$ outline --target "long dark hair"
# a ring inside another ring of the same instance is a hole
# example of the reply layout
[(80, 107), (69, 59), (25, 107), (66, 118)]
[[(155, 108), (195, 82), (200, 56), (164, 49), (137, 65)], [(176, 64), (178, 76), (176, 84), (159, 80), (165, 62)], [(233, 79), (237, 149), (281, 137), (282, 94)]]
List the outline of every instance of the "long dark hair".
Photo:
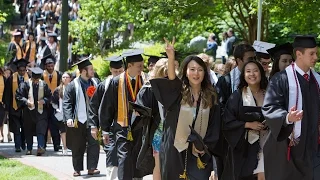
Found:
[(188, 55), (184, 60), (181, 66), (179, 76), (183, 84), (182, 97), (182, 104), (188, 104), (193, 107), (193, 104), (191, 90), (190, 84), (188, 79), (186, 75), (187, 74), (188, 64), (192, 61), (194, 61), (202, 67), (204, 71), (204, 78), (202, 82), (201, 83), (201, 90), (202, 92), (201, 99), (203, 102), (203, 108), (212, 107), (212, 98), (214, 98), (216, 104), (217, 100), (217, 95), (214, 88), (213, 87), (210, 82), (209, 74), (208, 69), (206, 65), (202, 59), (195, 55)]
[(281, 55), (290, 55), (292, 58), (294, 62), (293, 55), (289, 53), (285, 53), (283, 54), (276, 55), (273, 59), (273, 62), (272, 69), (270, 73), (269, 79), (271, 79), (272, 76), (278, 72), (280, 72), (279, 65), (279, 63)]
[(244, 89), (243, 88), (248, 86), (248, 84), (245, 79), (245, 67), (249, 64), (251, 63), (256, 64), (260, 72), (261, 78), (260, 85), (260, 89), (265, 90), (266, 90), (268, 83), (268, 81), (263, 68), (261, 64), (258, 62), (253, 60), (249, 60), (251, 61), (246, 62), (243, 67), (241, 71), (240, 80), (240, 82), (238, 88), (240, 90)]
[(71, 73), (67, 72), (64, 72), (62, 76), (61, 76), (61, 79), (60, 84), (58, 88), (59, 88), (59, 97), (62, 98), (63, 98), (63, 83), (62, 79), (64, 79), (62, 77), (64, 74), (67, 74), (71, 79), (72, 77)]

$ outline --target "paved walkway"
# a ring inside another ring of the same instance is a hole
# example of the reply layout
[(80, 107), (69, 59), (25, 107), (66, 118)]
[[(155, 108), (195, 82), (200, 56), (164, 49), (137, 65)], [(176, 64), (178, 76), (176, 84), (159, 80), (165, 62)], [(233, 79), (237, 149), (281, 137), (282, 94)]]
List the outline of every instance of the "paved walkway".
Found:
[[(98, 166), (98, 168), (101, 172), (101, 174), (96, 176), (86, 176), (87, 170), (80, 172), (84, 175), (76, 178), (72, 177), (73, 171), (71, 153), (70, 151), (68, 156), (62, 156), (61, 152), (54, 152), (52, 144), (48, 144), (47, 150), (44, 155), (39, 157), (34, 155), (28, 156), (25, 155), (25, 150), (20, 153), (14, 153), (14, 142), (7, 143), (7, 139), (5, 137), (5, 143), (0, 143), (0, 155), (13, 159), (20, 161), (24, 164), (32, 166), (43, 171), (47, 172), (55, 177), (60, 180), (79, 179), (105, 179), (106, 172), (105, 163), (105, 155), (104, 151), (100, 151), (100, 156)], [(36, 138), (34, 138), (34, 147), (33, 154), (37, 153), (36, 152)], [(152, 180), (152, 176), (151, 175), (144, 177), (144, 180)], [(86, 169), (86, 156), (85, 154), (84, 163), (84, 169)], [(7, 134), (6, 124), (4, 130), (5, 130), (4, 134)]]

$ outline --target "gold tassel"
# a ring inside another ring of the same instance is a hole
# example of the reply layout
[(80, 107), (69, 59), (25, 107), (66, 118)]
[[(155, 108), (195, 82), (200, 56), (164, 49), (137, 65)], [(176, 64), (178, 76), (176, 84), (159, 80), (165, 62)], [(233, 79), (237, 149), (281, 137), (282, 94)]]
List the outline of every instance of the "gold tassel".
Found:
[(102, 135), (102, 132), (101, 127), (100, 127), (97, 134), (97, 139), (100, 144), (101, 144), (101, 140), (103, 139), (101, 139)]
[(74, 128), (78, 128), (78, 120), (76, 118), (74, 121)]
[(197, 167), (200, 169), (204, 169), (206, 165), (206, 164), (201, 161), (200, 157), (198, 157), (197, 160)]
[(128, 130), (127, 139), (127, 140), (132, 141), (133, 141), (133, 138), (131, 130)]
[(188, 178), (187, 177), (186, 168), (183, 173), (184, 174), (180, 174), (179, 177), (181, 179), (187, 180)]

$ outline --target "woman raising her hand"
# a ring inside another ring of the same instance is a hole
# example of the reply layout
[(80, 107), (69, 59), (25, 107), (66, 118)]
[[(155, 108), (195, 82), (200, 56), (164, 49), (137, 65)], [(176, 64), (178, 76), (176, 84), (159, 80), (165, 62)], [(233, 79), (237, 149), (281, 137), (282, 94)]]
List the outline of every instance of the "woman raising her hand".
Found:
[(160, 163), (161, 179), (183, 179), (198, 180), (209, 179), (213, 167), (212, 162), (213, 150), (219, 138), (220, 124), (220, 109), (217, 103), (217, 95), (210, 82), (208, 69), (202, 59), (195, 55), (191, 55), (185, 58), (182, 63), (179, 78), (176, 76), (175, 69), (174, 38), (171, 44), (166, 38), (166, 52), (168, 56), (168, 78), (151, 79), (150, 81), (155, 97), (163, 106), (164, 111), (166, 115), (164, 120), (162, 140), (160, 146)]

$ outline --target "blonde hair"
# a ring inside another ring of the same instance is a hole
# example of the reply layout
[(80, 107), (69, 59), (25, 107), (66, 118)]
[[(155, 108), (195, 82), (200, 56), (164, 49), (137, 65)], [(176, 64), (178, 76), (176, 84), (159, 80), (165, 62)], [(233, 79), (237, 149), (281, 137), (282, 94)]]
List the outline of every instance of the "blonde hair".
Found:
[(168, 60), (167, 58), (163, 58), (159, 60), (158, 60), (154, 66), (152, 72), (151, 70), (149, 79), (162, 78), (166, 77), (168, 73), (167, 70), (168, 72)]
[(199, 54), (197, 56), (203, 60), (208, 68), (211, 69), (213, 65), (213, 57), (208, 55), (204, 53)]

